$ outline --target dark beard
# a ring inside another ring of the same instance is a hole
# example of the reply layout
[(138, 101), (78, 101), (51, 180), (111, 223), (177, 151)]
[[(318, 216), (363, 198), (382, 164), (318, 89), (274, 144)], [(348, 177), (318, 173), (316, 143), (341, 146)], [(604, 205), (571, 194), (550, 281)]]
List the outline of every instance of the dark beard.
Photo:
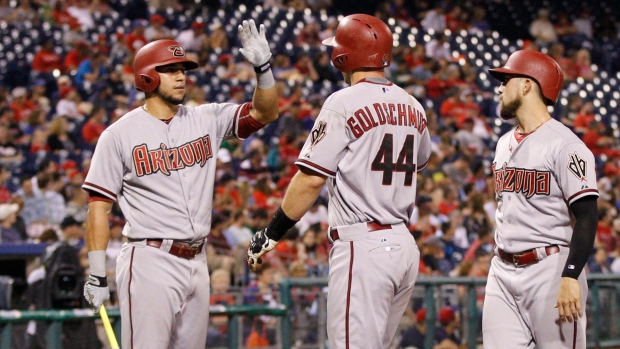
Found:
[(500, 117), (504, 120), (510, 120), (516, 118), (516, 114), (519, 108), (520, 108), (522, 104), (522, 100), (519, 96), (518, 98), (507, 104), (503, 103), (501, 104), (500, 111)]
[(184, 93), (182, 98), (178, 98), (174, 97), (171, 95), (162, 93), (159, 87), (155, 90), (155, 94), (159, 96), (165, 102), (173, 105), (177, 105), (182, 104), (185, 98), (186, 94)]

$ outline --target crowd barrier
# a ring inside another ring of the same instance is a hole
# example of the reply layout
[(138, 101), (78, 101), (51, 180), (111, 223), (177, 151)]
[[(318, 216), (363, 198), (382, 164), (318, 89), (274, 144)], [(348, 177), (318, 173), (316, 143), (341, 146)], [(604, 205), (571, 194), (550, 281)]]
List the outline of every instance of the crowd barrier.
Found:
[[(239, 317), (266, 315), (280, 317), (279, 328), (280, 335), (278, 347), (283, 349), (304, 348), (326, 349), (326, 296), (327, 278), (288, 278), (280, 281), (279, 288), (280, 305), (276, 307), (264, 305), (211, 306), (210, 311), (212, 315), (225, 315), (229, 317), (228, 348), (243, 348), (243, 337), (240, 331)], [(462, 336), (467, 348), (479, 348), (481, 343), (481, 298), (484, 294), (485, 278), (420, 277), (417, 282), (412, 301), (427, 308), (427, 332), (425, 349), (430, 349), (433, 345), (432, 340), (439, 309), (443, 306), (448, 305), (459, 308), (462, 318)], [(586, 316), (588, 317), (588, 348), (620, 348), (620, 275), (593, 274), (588, 276), (589, 292)], [(11, 349), (12, 324), (23, 323), (33, 320), (49, 321), (51, 324), (46, 335), (48, 349), (60, 349), (62, 321), (100, 317), (90, 309), (77, 309), (75, 310), (54, 310), (22, 311), (14, 310), (0, 311), (0, 349)], [(318, 329), (313, 343), (300, 344), (295, 342), (294, 337), (301, 324), (294, 324), (294, 310), (297, 304), (295, 298), (299, 296), (300, 290), (311, 290), (317, 302), (317, 323), (313, 324)], [(118, 339), (120, 339), (120, 316), (118, 308), (110, 307), (108, 312)]]

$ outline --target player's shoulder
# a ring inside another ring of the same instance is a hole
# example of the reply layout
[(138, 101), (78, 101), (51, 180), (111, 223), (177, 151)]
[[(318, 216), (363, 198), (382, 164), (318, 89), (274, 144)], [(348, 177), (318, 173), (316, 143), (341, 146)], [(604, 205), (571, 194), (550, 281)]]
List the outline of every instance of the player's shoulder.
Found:
[(136, 119), (143, 117), (147, 115), (143, 108), (139, 107), (128, 112), (122, 116), (116, 121), (105, 129), (108, 131), (117, 134), (126, 131), (132, 132), (136, 130), (128, 127), (131, 123), (136, 121)]
[(560, 144), (580, 143), (584, 142), (570, 129), (565, 125), (559, 121), (555, 119), (551, 119), (548, 123), (548, 131), (552, 134), (547, 138), (552, 142), (554, 141)]

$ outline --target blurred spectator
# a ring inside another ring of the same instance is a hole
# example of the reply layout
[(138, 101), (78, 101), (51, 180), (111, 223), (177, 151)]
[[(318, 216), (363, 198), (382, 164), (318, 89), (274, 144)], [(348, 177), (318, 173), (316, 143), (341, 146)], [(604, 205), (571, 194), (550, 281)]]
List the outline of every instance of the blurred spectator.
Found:
[(6, 185), (8, 180), (11, 178), (11, 172), (9, 168), (0, 163), (0, 204), (5, 203), (9, 203), (11, 200), (12, 195)]
[[(229, 273), (233, 273), (237, 265), (241, 264), (241, 260), (236, 260), (233, 254), (233, 248), (224, 235), (223, 232), (224, 227), (227, 223), (227, 217), (221, 214), (213, 214), (211, 221), (211, 231), (205, 248), (207, 256), (208, 265), (211, 270), (219, 269), (221, 268), (225, 270)], [(241, 249), (236, 248), (236, 252)]]
[(62, 42), (67, 46), (75, 45), (77, 42), (86, 40), (86, 35), (77, 19), (72, 19), (69, 23), (68, 30), (64, 30), (62, 38)]
[(18, 167), (22, 162), (24, 158), (23, 154), (20, 151), (15, 143), (8, 127), (4, 125), (0, 125), (0, 163), (6, 166), (10, 169), (14, 169)]
[(446, 99), (441, 105), (440, 110), (441, 120), (444, 125), (454, 125), (458, 128), (461, 128), (466, 119), (470, 119), (472, 123), (472, 130), (476, 119), (480, 113), (480, 106), (475, 102), (472, 90), (462, 87), (456, 90), (454, 95)]
[[(253, 71), (253, 67), (246, 62), (236, 62), (234, 58), (231, 54), (221, 54), (218, 60), (218, 65), (215, 70), (215, 73), (218, 78), (228, 80), (233, 79), (237, 79), (241, 82), (247, 81), (251, 79), (255, 76)], [(242, 86), (234, 86), (240, 88)]]
[(481, 6), (475, 6), (472, 10), (472, 17), (470, 21), (470, 25), (469, 30), (470, 33), (475, 33), (479, 32), (486, 33), (490, 31), (491, 27), (486, 18), (486, 9)]
[(281, 80), (285, 80), (291, 82), (298, 82), (305, 78), (301, 74), (295, 67), (291, 65), (291, 59), (288, 55), (284, 54), (276, 54), (273, 60), (272, 67), (273, 72), (276, 79)]
[(593, 36), (593, 31), (592, 20), (590, 16), (590, 12), (587, 6), (584, 6), (579, 12), (577, 18), (573, 20), (573, 24), (579, 33), (583, 34), (587, 39), (591, 39)]
[(321, 47), (321, 42), (319, 34), (320, 29), (319, 24), (315, 21), (307, 21), (295, 39), (295, 46), (301, 46), (307, 45), (311, 48)]
[(443, 32), (446, 28), (446, 24), (445, 11), (442, 4), (437, 4), (434, 8), (426, 12), (422, 21), (421, 24), (424, 30), (428, 32), (432, 32), (436, 33)]
[(0, 243), (20, 243), (25, 242), (27, 237), (22, 236), (18, 230), (13, 227), (17, 217), (17, 213), (19, 210), (19, 205), (14, 203), (12, 204), (4, 203), (0, 205)]
[(72, 4), (67, 9), (70, 15), (75, 18), (79, 21), (81, 27), (86, 30), (93, 29), (95, 25), (93, 16), (92, 14), (94, 9), (98, 4), (99, 1), (81, 0), (77, 0), (72, 2)]
[(563, 44), (558, 42), (551, 45), (547, 53), (551, 57), (559, 64), (563, 71), (565, 79), (570, 80), (571, 78), (569, 70), (570, 70), (571, 60), (565, 57), (565, 48)]
[[(251, 283), (244, 291), (243, 303), (255, 305), (259, 304), (276, 306), (277, 302), (274, 296), (274, 292), (277, 279), (276, 270), (269, 261), (263, 261), (260, 269), (255, 272), (256, 276), (256, 280)], [(267, 345), (275, 343), (276, 329), (277, 318), (273, 316), (266, 316), (264, 315), (246, 319), (250, 322), (244, 328), (249, 332), (254, 332), (258, 334), (266, 340)], [(247, 332), (245, 338), (250, 334)]]
[(35, 74), (39, 73), (48, 74), (52, 73), (54, 70), (63, 71), (63, 61), (61, 56), (57, 54), (54, 50), (54, 43), (52, 38), (43, 38), (41, 42), (39, 51), (37, 51), (33, 59), (32, 64), (32, 72)]
[(319, 32), (319, 38), (321, 41), (333, 36), (335, 36), (336, 29), (339, 23), (337, 18), (333, 17), (329, 17), (326, 23), (325, 29)]
[(217, 52), (224, 51), (228, 51), (229, 47), (229, 35), (224, 29), (221, 23), (216, 23), (211, 26), (211, 33), (208, 38), (209, 47)]
[(545, 8), (538, 9), (537, 18), (529, 25), (529, 33), (534, 39), (537, 44), (542, 47), (547, 47), (554, 43), (558, 40), (557, 34), (554, 26), (549, 19), (549, 10)]
[(83, 114), (78, 110), (78, 103), (82, 101), (76, 89), (70, 86), (65, 86), (60, 89), (59, 94), (60, 99), (56, 106), (56, 116), (66, 116), (70, 120), (74, 120), (80, 123), (84, 118)]
[(263, 153), (260, 149), (252, 149), (249, 153), (244, 161), (242, 161), (239, 167), (238, 179), (241, 181), (246, 181), (251, 184), (255, 186), (257, 180), (261, 174), (265, 174), (269, 172), (269, 169)]
[(554, 26), (559, 42), (563, 43), (567, 48), (572, 49), (580, 47), (585, 38), (584, 36), (579, 33), (577, 28), (571, 21), (567, 13), (565, 12), (559, 12), (557, 16)]
[(171, 30), (165, 25), (166, 21), (165, 17), (157, 13), (156, 13), (151, 16), (149, 21), (150, 25), (145, 28), (144, 32), (144, 36), (148, 42), (161, 39), (171, 39), (173, 38)]
[(39, 187), (42, 191), (44, 204), (45, 206), (46, 217), (48, 217), (47, 223), (53, 226), (58, 226), (66, 216), (66, 209), (65, 200), (61, 192), (64, 186), (60, 173), (56, 171), (57, 172), (43, 176), (39, 180)]
[(593, 102), (587, 101), (582, 103), (578, 113), (574, 118), (573, 127), (573, 131), (578, 135), (582, 135), (591, 129), (591, 121), (595, 120), (594, 107)]
[(472, 116), (468, 116), (463, 120), (459, 129), (455, 134), (455, 138), (461, 148), (473, 148), (476, 155), (482, 155), (486, 147), (486, 146), (481, 138), (473, 132), (475, 120)]
[(611, 273), (611, 266), (614, 260), (613, 256), (609, 256), (605, 248), (600, 247), (596, 248), (594, 252), (590, 257), (587, 264), (589, 274), (590, 273), (598, 273), (607, 274)]
[(467, 16), (467, 12), (463, 11), (460, 5), (455, 5), (445, 14), (446, 28), (449, 29), (453, 34), (461, 30), (466, 29), (469, 25)]
[(145, 45), (148, 41), (144, 33), (145, 29), (145, 21), (141, 19), (135, 19), (132, 23), (132, 31), (125, 36), (125, 43), (127, 47), (129, 53), (133, 54), (138, 51), (141, 47)]
[(43, 231), (47, 228), (47, 222), (48, 220), (45, 203), (43, 195), (33, 190), (33, 184), (30, 177), (22, 177), (21, 182), (21, 186), (17, 193), (19, 195), (23, 198), (24, 204), (20, 214), (26, 225), (28, 235), (32, 238), (38, 238)]
[(190, 28), (182, 31), (177, 35), (176, 40), (178, 42), (184, 47), (186, 51), (192, 52), (196, 52), (200, 51), (203, 47), (208, 47), (209, 43), (209, 39), (205, 32), (205, 23), (203, 22), (196, 21), (191, 24)]
[(616, 249), (616, 245), (619, 243), (618, 238), (613, 230), (613, 222), (616, 217), (618, 217), (618, 212), (616, 208), (612, 207), (599, 207), (599, 216), (598, 223), (596, 231), (596, 237), (597, 245), (601, 248), (607, 253), (613, 253)]
[(460, 325), (460, 319), (451, 307), (445, 307), (439, 310), (438, 317), (440, 325), (435, 329), (435, 339), (436, 349), (437, 347), (444, 349), (458, 349), (461, 345), (461, 340), (458, 333)]
[[(475, 244), (479, 246), (472, 247), (475, 243), (471, 242), (470, 249), (465, 259), (472, 260), (476, 249), (481, 246), (490, 243), (493, 239), (493, 229), (494, 225), (484, 208), (484, 196), (480, 193), (472, 193), (465, 203), (465, 207), (462, 209), (464, 220), (464, 227), (467, 229), (469, 241), (477, 240)], [(484, 246), (487, 248), (490, 246)]]
[(333, 83), (338, 81), (339, 77), (338, 73), (331, 64), (331, 59), (330, 55), (326, 52), (319, 52), (315, 57), (313, 62), (314, 68), (318, 76), (318, 81), (323, 81), (327, 80)]
[(27, 118), (33, 110), (34, 111), (38, 106), (28, 98), (26, 88), (20, 86), (13, 89), (11, 95), (12, 97), (12, 101), (10, 105), (14, 112), (14, 118), (13, 122), (18, 123), (23, 120)]
[(92, 110), (91, 114), (88, 120), (84, 125), (81, 132), (82, 138), (85, 143), (91, 146), (95, 146), (99, 138), (107, 126), (105, 123), (106, 117), (107, 117), (105, 109), (99, 106), (95, 106)]
[(425, 46), (427, 56), (432, 58), (436, 60), (443, 59), (447, 61), (452, 61), (452, 56), (449, 43), (448, 43), (446, 35), (442, 32), (437, 32), (432, 40), (428, 42)]
[(81, 62), (78, 68), (74, 79), (76, 86), (85, 90), (86, 92), (91, 93), (93, 85), (99, 82), (104, 82), (108, 78), (107, 58), (102, 52), (94, 52), (90, 57)]
[(226, 238), (228, 243), (234, 248), (238, 247), (243, 250), (246, 250), (249, 245), (249, 242), (253, 235), (252, 231), (246, 226), (246, 215), (242, 210), (238, 210), (234, 212), (231, 218), (230, 225), (223, 232), (223, 234)]
[(66, 217), (71, 217), (80, 222), (85, 222), (86, 220), (88, 209), (88, 196), (87, 192), (80, 187), (75, 187), (69, 192), (66, 208)]
[(279, 258), (283, 265), (289, 265), (294, 261), (298, 260), (299, 254), (298, 250), (299, 230), (295, 228), (292, 228), (287, 231), (285, 235), (281, 238), (280, 243), (277, 244), (274, 250), (276, 257)]
[(583, 134), (582, 139), (585, 144), (592, 152), (596, 157), (600, 157), (602, 155), (616, 159), (620, 159), (620, 150), (618, 147), (618, 141), (603, 122), (592, 119), (586, 132)]
[(21, 0), (18, 6), (14, 7), (11, 14), (5, 19), (9, 22), (21, 25), (28, 22), (39, 22), (40, 18), (37, 12), (32, 5), (31, 0)]
[(52, 17), (53, 21), (56, 26), (62, 26), (69, 23), (73, 20), (77, 20), (67, 11), (66, 1), (57, 1), (53, 4)]
[(421, 348), (425, 348), (426, 320), (426, 309), (421, 307), (415, 314), (415, 321), (414, 325), (406, 330), (403, 334), (400, 342), (398, 346), (399, 349)]
[(316, 70), (315, 70), (311, 56), (308, 54), (301, 54), (294, 66), (301, 75), (304, 76), (304, 80), (309, 80), (315, 82), (319, 80), (319, 76)]
[(576, 51), (573, 56), (572, 61), (568, 69), (568, 75), (570, 79), (576, 79), (580, 77), (586, 80), (590, 80), (597, 76), (592, 69), (592, 66), (590, 53), (587, 49), (583, 48)]
[[(229, 291), (231, 280), (229, 272), (223, 269), (216, 269), (210, 274), (211, 284), (210, 306), (218, 305), (222, 306), (229, 305), (233, 305), (235, 302), (234, 296)], [(211, 315), (209, 318), (208, 332), (206, 345), (209, 347), (224, 347), (228, 345), (228, 336), (229, 320), (227, 315)]]

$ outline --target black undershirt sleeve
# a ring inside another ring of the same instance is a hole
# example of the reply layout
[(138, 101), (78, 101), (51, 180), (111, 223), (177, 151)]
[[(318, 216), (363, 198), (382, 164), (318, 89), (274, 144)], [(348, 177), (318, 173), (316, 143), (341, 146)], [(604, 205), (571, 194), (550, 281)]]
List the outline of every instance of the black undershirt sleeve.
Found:
[(571, 210), (575, 216), (576, 222), (573, 232), (570, 244), (570, 249), (568, 257), (562, 273), (562, 277), (568, 277), (578, 279), (592, 251), (596, 234), (598, 219), (597, 196), (587, 196), (576, 201), (570, 205)]

